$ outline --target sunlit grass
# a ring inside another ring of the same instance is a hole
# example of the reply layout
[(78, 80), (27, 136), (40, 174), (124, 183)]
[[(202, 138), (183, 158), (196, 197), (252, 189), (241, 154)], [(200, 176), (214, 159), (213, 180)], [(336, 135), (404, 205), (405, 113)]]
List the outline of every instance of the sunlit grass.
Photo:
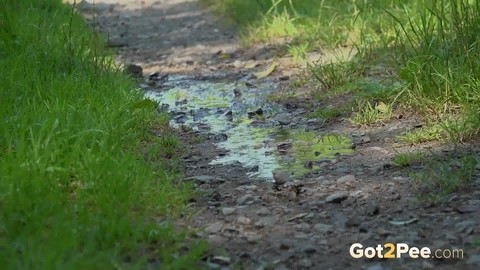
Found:
[[(58, 0), (5, 0), (0, 6), (0, 150), (0, 265), (5, 269), (146, 269), (148, 260), (161, 261), (165, 269), (193, 269), (202, 250), (196, 245), (181, 247), (184, 236), (165, 223), (159, 224), (158, 219), (167, 220), (182, 212), (190, 195), (189, 186), (173, 183), (174, 174), (166, 171), (162, 163), (148, 163), (139, 152), (141, 142), (150, 141), (162, 146), (156, 154), (161, 156), (164, 149), (174, 148), (178, 142), (169, 137), (154, 138), (150, 133), (152, 121), (156, 116), (154, 106), (142, 102), (142, 93), (136, 90), (133, 82), (117, 69), (99, 37), (89, 31), (82, 19)], [(156, 123), (166, 125), (166, 118)]]

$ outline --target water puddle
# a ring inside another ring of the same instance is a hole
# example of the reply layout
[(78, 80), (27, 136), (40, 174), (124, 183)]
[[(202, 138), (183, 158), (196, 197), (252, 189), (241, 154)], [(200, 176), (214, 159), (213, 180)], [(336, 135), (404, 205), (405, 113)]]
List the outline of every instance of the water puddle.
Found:
[(306, 121), (287, 114), (281, 105), (268, 103), (268, 96), (276, 91), (275, 85), (266, 83), (254, 85), (242, 81), (234, 82), (222, 82), (200, 81), (184, 77), (171, 77), (162, 84), (163, 91), (148, 91), (145, 96), (159, 102), (163, 108), (169, 110), (173, 115), (171, 122), (172, 126), (186, 125), (194, 130), (214, 133), (221, 140), (216, 145), (228, 151), (226, 155), (218, 156), (211, 164), (227, 165), (240, 162), (243, 166), (249, 169), (248, 177), (271, 180), (273, 170), (279, 169), (287, 171), (298, 177), (317, 169), (324, 160), (333, 158), (338, 154), (349, 154), (351, 142), (348, 138), (338, 135), (324, 134), (319, 130), (310, 131), (312, 123)]

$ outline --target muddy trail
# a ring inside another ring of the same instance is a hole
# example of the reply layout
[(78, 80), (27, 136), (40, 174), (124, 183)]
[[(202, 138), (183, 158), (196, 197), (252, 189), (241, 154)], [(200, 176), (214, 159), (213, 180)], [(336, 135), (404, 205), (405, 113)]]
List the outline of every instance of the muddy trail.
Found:
[[(142, 73), (133, 66), (147, 97), (159, 101), (161, 110), (169, 111), (172, 116), (171, 125), (184, 133), (185, 138), (193, 136), (202, 138), (187, 145), (188, 153), (184, 156), (185, 180), (194, 182), (203, 195), (196, 198), (191, 205), (199, 211), (194, 217), (177, 222), (181, 226), (198, 229), (197, 236), (208, 241), (211, 245), (202, 265), (211, 269), (480, 269), (480, 200), (478, 168), (470, 191), (456, 194), (445, 204), (428, 205), (419, 201), (406, 172), (390, 163), (397, 150), (391, 146), (396, 135), (417, 124), (414, 119), (399, 119), (379, 127), (358, 129), (343, 121), (327, 122), (306, 117), (319, 104), (305, 96), (289, 96), (289, 84), (298, 70), (292, 67), (288, 58), (278, 58), (276, 50), (263, 45), (243, 50), (237, 44), (236, 30), (191, 0), (135, 1), (105, 0), (96, 2), (95, 7), (84, 1), (78, 4), (79, 9), (94, 27), (108, 34), (110, 46), (118, 48), (118, 61), (137, 65), (143, 69)], [(412, 259), (405, 255), (398, 259), (353, 259), (348, 251), (354, 242), (369, 247), (391, 243), (406, 243), (411, 247), (451, 250), (463, 249), (464, 259)], [(272, 74), (260, 79), (253, 74), (269, 68), (274, 56), (281, 63)], [(436, 151), (447, 153), (453, 150), (437, 146)]]

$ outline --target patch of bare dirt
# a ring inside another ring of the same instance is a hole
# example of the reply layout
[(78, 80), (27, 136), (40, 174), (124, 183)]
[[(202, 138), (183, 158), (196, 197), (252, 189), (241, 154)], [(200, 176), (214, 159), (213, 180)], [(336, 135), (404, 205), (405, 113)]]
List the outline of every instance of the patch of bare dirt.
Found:
[[(397, 150), (392, 147), (396, 135), (415, 124), (409, 119), (399, 119), (385, 125), (366, 129), (355, 128), (343, 122), (337, 121), (325, 125), (310, 121), (305, 128), (343, 134), (353, 139), (355, 150), (352, 155), (341, 155), (322, 161), (318, 170), (301, 177), (284, 179), (282, 184), (252, 180), (245, 176), (248, 170), (240, 164), (224, 166), (208, 164), (217, 156), (226, 153), (213, 145), (219, 140), (212, 132), (197, 132), (206, 139), (189, 145), (189, 153), (184, 157), (186, 179), (193, 182), (207, 195), (196, 198), (193, 206), (204, 210), (183, 225), (200, 230), (199, 236), (207, 240), (211, 246), (204, 263), (211, 269), (365, 269), (370, 270), (393, 269), (480, 269), (480, 198), (478, 169), (471, 190), (453, 195), (448, 202), (440, 205), (427, 205), (419, 201), (415, 195), (409, 178), (402, 169), (391, 165), (391, 161)], [(267, 47), (244, 49), (238, 46), (235, 29), (225, 25), (207, 10), (200, 8), (195, 0), (128, 1), (98, 0), (96, 10), (87, 2), (80, 3), (78, 7), (95, 27), (108, 34), (111, 46), (118, 48), (118, 61), (140, 65), (145, 77), (153, 73), (194, 75), (203, 77), (231, 74), (229, 81), (252, 73), (244, 66), (253, 62), (262, 66), (276, 53)], [(370, 259), (353, 259), (348, 251), (353, 243), (360, 243), (365, 247), (381, 245), (388, 242), (435, 249), (464, 249), (464, 259), (415, 259), (405, 258), (392, 260)], [(311, 110), (314, 104), (308, 100), (294, 100), (284, 103), (288, 110), (293, 113), (300, 108)], [(295, 74), (286, 63), (269, 78), (278, 83)]]

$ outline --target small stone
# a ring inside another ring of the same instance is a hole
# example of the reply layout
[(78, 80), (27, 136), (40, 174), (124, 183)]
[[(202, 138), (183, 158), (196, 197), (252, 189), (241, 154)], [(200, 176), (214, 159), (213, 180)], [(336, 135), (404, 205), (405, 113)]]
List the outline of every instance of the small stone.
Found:
[(348, 198), (349, 194), (346, 192), (338, 192), (328, 196), (327, 197), (325, 200), (325, 202), (330, 203), (340, 203)]
[(196, 175), (198, 176), (193, 176), (186, 178), (185, 179), (185, 180), (198, 182), (199, 184), (210, 183), (220, 183), (218, 184), (225, 182), (225, 180), (214, 176), (206, 175)]
[(331, 225), (320, 223), (316, 224), (313, 226), (314, 230), (320, 233), (325, 234), (333, 232), (333, 226)]
[(237, 204), (242, 205), (252, 202), (256, 199), (255, 198), (252, 194), (246, 194), (242, 196), (237, 199), (236, 202)]
[(230, 215), (236, 212), (236, 208), (232, 207), (226, 207), (222, 208), (222, 214), (225, 216)]
[(262, 239), (262, 235), (254, 234), (250, 234), (246, 236), (248, 242), (252, 243), (256, 243), (260, 241)]
[(260, 208), (260, 209), (256, 211), (256, 214), (260, 216), (266, 216), (270, 214), (270, 210), (266, 207), (264, 207)]
[(309, 268), (313, 266), (313, 264), (312, 260), (311, 260), (307, 258), (303, 258), (300, 262), (300, 265), (303, 267)]
[(224, 222), (221, 221), (217, 221), (219, 222), (212, 223), (207, 226), (204, 230), (208, 233), (215, 233), (219, 232), (223, 228)]
[(346, 184), (344, 185), (350, 185), (355, 182), (356, 179), (354, 175), (349, 174), (341, 177), (336, 180), (336, 183), (340, 185)]
[(304, 245), (303, 252), (304, 252), (308, 254), (312, 254), (316, 252), (316, 248), (313, 246), (306, 245), (305, 247)]
[(229, 264), (231, 262), (231, 258), (224, 256), (213, 256), (212, 260), (214, 263), (225, 264)]
[(287, 172), (278, 170), (274, 170), (273, 172), (272, 170), (272, 174), (274, 181), (275, 179), (275, 185), (282, 185), (289, 181), (290, 181), (290, 174)]
[(369, 143), (371, 142), (371, 138), (367, 136), (363, 137), (362, 137), (359, 142), (360, 144), (364, 144)]
[(233, 62), (233, 66), (236, 68), (241, 68), (243, 65), (241, 61), (240, 60), (236, 60)]
[(143, 76), (143, 70), (141, 66), (133, 64), (128, 64), (125, 68), (125, 72), (129, 75), (136, 78), (142, 78)]
[(361, 223), (361, 222), (357, 215), (354, 215), (348, 219), (345, 224), (348, 227), (356, 227), (360, 225)]
[(294, 225), (294, 228), (298, 231), (308, 231), (310, 228), (310, 224), (306, 223), (302, 223)]
[(393, 234), (393, 232), (382, 228), (379, 228), (377, 232), (377, 234), (383, 237), (385, 237), (389, 235)]
[(239, 216), (237, 220), (238, 223), (243, 225), (247, 225), (251, 224), (251, 220), (248, 218), (244, 216)]
[(370, 215), (371, 216), (377, 215), (379, 212), (379, 205), (374, 201), (369, 201), (366, 208), (366, 214)]

